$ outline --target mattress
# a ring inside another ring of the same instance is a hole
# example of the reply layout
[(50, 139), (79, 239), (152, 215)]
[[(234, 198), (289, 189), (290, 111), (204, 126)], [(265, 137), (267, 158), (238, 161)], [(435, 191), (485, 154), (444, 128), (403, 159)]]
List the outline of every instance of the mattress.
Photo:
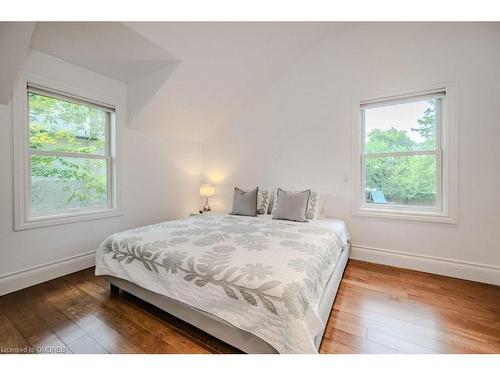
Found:
[(320, 313), (321, 302), (326, 288), (337, 266), (348, 240), (348, 235), (342, 222), (329, 220), (315, 220), (308, 223), (297, 223), (271, 219), (267, 216), (255, 218), (224, 215), (202, 215), (166, 222), (115, 234), (104, 241), (96, 254), (96, 274), (116, 277), (215, 317), (244, 332), (248, 332), (267, 343), (279, 353), (317, 353), (317, 336), (322, 334), (326, 323)]

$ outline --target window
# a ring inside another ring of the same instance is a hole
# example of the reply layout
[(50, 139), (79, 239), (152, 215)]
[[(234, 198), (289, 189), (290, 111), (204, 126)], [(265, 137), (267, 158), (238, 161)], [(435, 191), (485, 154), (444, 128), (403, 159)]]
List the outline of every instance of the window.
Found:
[(443, 141), (443, 132), (447, 129), (446, 118), (447, 92), (444, 88), (427, 92), (361, 102), (358, 108), (360, 121), (360, 146), (358, 151), (360, 166), (358, 184), (356, 213), (380, 216), (411, 218), (449, 218), (449, 196), (447, 188), (449, 184), (449, 154)]
[(58, 91), (44, 88), (29, 83), (25, 86), (23, 106), (26, 112), (23, 123), (24, 131), (21, 137), (19, 150), (24, 160), (18, 164), (24, 176), (18, 183), (16, 193), (19, 197), (16, 209), (16, 229), (20, 229), (68, 222), (117, 214), (116, 208), (115, 189), (114, 123), (115, 111), (113, 107)]

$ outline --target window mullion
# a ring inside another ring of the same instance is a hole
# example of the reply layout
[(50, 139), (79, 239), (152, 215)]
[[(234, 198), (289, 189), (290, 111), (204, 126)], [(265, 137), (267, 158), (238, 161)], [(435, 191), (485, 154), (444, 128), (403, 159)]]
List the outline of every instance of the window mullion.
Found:
[(29, 149), (30, 155), (42, 156), (53, 157), (65, 157), (72, 158), (93, 159), (97, 159), (106, 160), (112, 157), (108, 155), (104, 155), (94, 154), (64, 152), (54, 151), (48, 151), (33, 149)]
[(371, 157), (375, 158), (386, 157), (392, 157), (409, 156), (430, 155), (434, 155), (439, 151), (437, 150), (427, 150), (423, 151), (411, 151), (393, 152), (371, 153), (366, 153), (362, 155), (364, 158)]

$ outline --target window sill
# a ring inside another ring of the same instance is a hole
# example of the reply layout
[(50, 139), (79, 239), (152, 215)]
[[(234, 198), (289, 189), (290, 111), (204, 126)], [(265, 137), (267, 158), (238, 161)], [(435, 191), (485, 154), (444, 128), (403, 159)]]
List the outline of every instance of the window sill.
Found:
[(84, 212), (76, 212), (32, 218), (15, 222), (15, 231), (18, 231), (56, 225), (60, 225), (84, 221), (96, 220), (106, 218), (120, 216), (123, 214), (116, 209), (104, 209), (100, 210), (96, 210)]
[(379, 208), (366, 207), (362, 207), (357, 209), (353, 210), (352, 215), (354, 216), (369, 217), (387, 219), (411, 221), (432, 222), (454, 224), (458, 224), (457, 218), (442, 212), (419, 211), (405, 210), (395, 210)]

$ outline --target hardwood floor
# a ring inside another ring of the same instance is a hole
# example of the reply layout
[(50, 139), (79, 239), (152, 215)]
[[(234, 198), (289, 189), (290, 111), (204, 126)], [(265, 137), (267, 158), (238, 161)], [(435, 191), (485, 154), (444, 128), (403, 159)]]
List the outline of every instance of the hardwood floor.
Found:
[[(500, 287), (358, 261), (350, 260), (335, 302), (320, 350), (321, 353), (500, 353)], [(110, 295), (108, 283), (93, 275), (93, 267), (79, 272), (0, 297), (0, 347), (2, 352), (12, 351), (27, 352), (43, 347), (66, 353), (240, 353), (236, 349), (126, 293), (116, 296)]]

